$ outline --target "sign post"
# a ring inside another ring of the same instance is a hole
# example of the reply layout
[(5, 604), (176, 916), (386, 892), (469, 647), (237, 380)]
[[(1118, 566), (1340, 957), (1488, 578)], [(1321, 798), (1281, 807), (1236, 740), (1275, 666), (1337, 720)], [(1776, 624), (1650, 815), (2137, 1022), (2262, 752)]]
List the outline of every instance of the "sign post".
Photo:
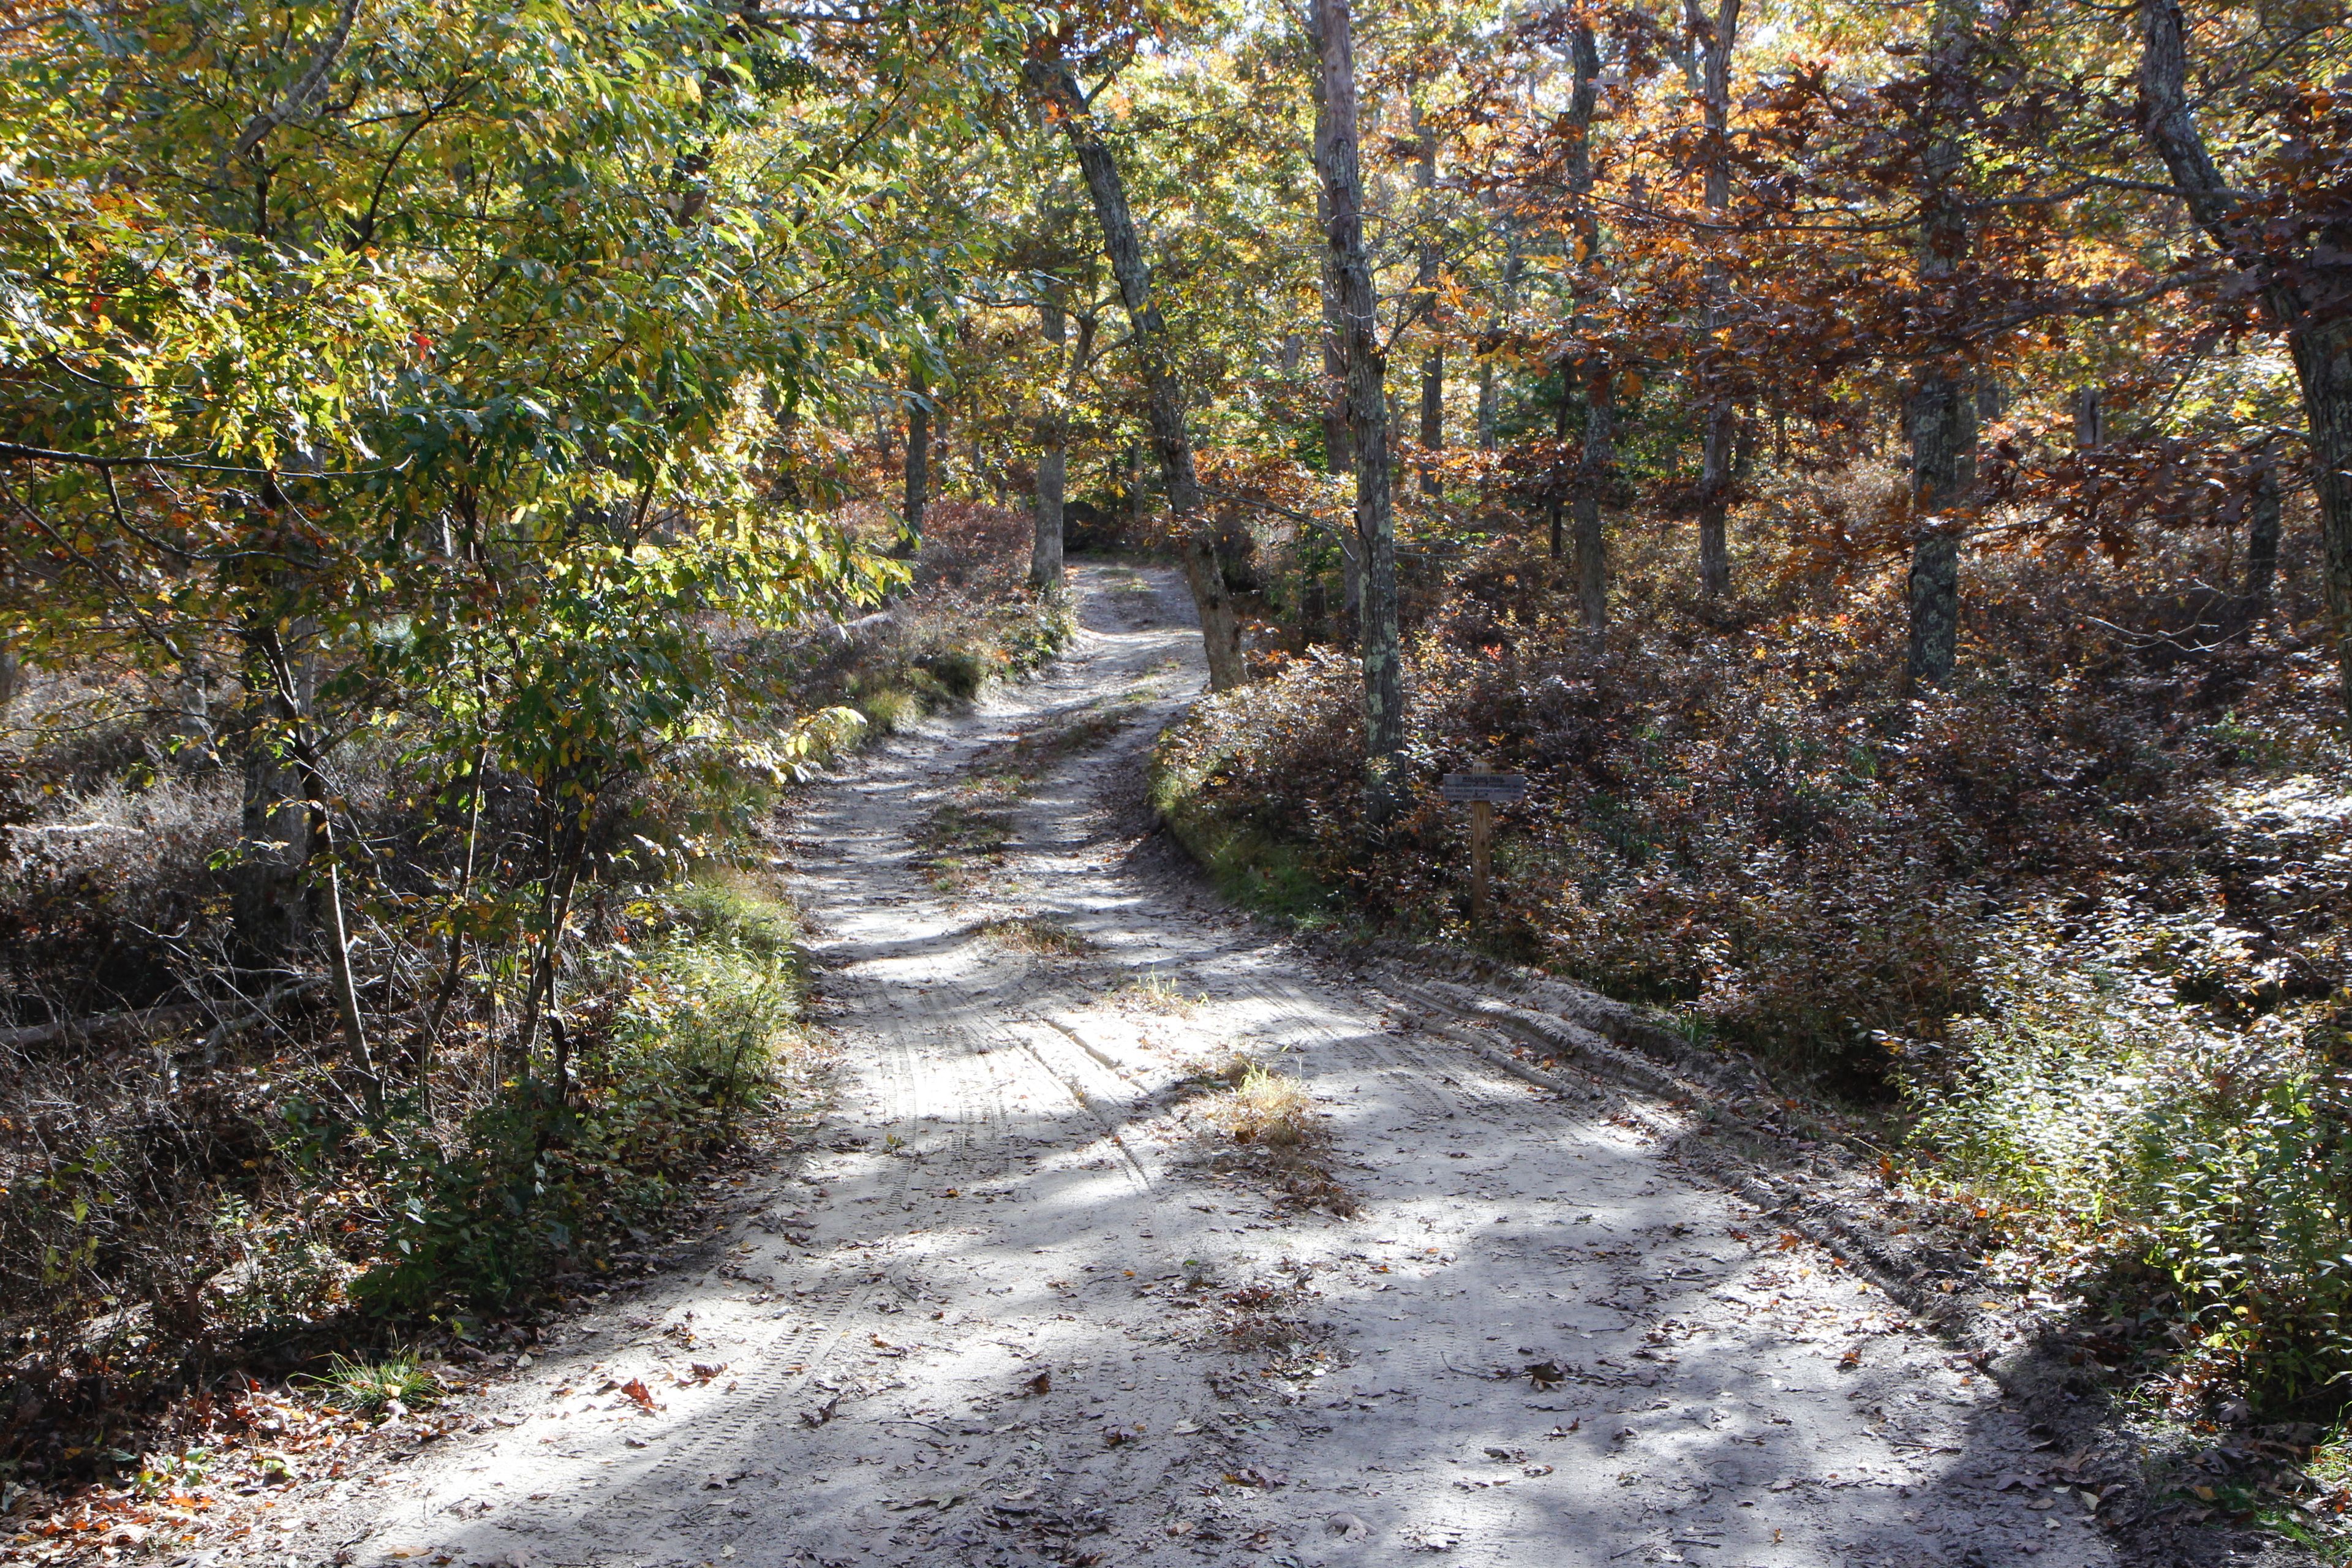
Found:
[(1473, 875), (1472, 921), (1475, 926), (1486, 924), (1488, 915), (1491, 858), (1491, 826), (1493, 804), (1517, 802), (1526, 795), (1526, 776), (1490, 772), (1486, 758), (1475, 763), (1476, 772), (1444, 774), (1440, 790), (1445, 800), (1470, 805)]

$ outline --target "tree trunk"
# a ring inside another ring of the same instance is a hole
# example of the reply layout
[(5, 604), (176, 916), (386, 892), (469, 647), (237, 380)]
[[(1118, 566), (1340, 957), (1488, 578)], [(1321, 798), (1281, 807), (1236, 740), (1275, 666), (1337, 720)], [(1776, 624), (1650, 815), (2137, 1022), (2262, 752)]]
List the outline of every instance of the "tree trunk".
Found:
[[(246, 742), (237, 860), (231, 875), (230, 914), (238, 963), (265, 971), (284, 966), (310, 933), (310, 903), (305, 884), (310, 835), (303, 795), (291, 754), (290, 735), (307, 719), (311, 698), (310, 662), (298, 647), (282, 678), (278, 666), (289, 657), (275, 622), (257, 622), (246, 629), (246, 685), (260, 710)], [(298, 642), (305, 636), (299, 624), (291, 633)]]
[[(1342, 287), (1334, 251), (1327, 245), (1320, 248), (1319, 270), (1324, 331), (1322, 347), (1324, 375), (1328, 393), (1321, 415), (1328, 472), (1337, 475), (1354, 471), (1354, 457), (1347, 414), (1346, 326), (1342, 303)], [(1335, 131), (1319, 65), (1312, 74), (1312, 94), (1315, 109), (1313, 156), (1318, 173), (1324, 166)], [(1318, 177), (1316, 189), (1318, 233), (1329, 234), (1332, 214), (1328, 189)], [(1347, 609), (1352, 618), (1360, 604), (1355, 559), (1342, 545), (1347, 578)]]
[(1524, 266), (1522, 239), (1517, 222), (1507, 222), (1499, 302), (1504, 324), (1487, 333), (1480, 347), (1475, 437), (1479, 450), (1491, 451), (1496, 447), (1499, 399), (1496, 371), (1493, 354), (1501, 345), (1510, 320), (1516, 311), (1519, 284)]
[(2265, 451), (2256, 472), (2252, 501), (2243, 595), (2250, 616), (2258, 616), (2269, 609), (2274, 584), (2282, 528), (2282, 499), (2274, 454)]
[(1145, 386), (1150, 428), (1168, 491), (1182, 566), (1201, 619), (1211, 689), (1227, 690), (1246, 681), (1238, 617), (1206, 531), (1192, 446), (1185, 421), (1183, 387), (1168, 349), (1167, 328), (1150, 292), (1150, 273), (1140, 251), (1122, 178), (1067, 65), (1058, 58), (1033, 55), (1024, 69), (1026, 86), (1063, 126), (1085, 177), (1130, 325), (1137, 363)]
[(1349, 0), (1316, 0), (1313, 14), (1323, 99), (1328, 108), (1330, 135), (1317, 151), (1331, 216), (1325, 237), (1340, 288), (1346, 349), (1347, 408), (1356, 459), (1356, 526), (1362, 551), (1362, 599), (1359, 617), (1366, 722), (1368, 814), (1375, 823), (1386, 822), (1403, 802), (1405, 732), (1384, 353), (1379, 336), (1378, 303), (1363, 233), (1357, 93)]
[[(1975, 482), (1976, 401), (1958, 368), (1938, 363), (1927, 369), (1916, 384), (1908, 406), (1915, 544), (1907, 584), (1908, 645), (1905, 674), (1907, 690), (1948, 684), (1957, 661), (1958, 539)], [(1923, 160), (1923, 216), (1917, 242), (1918, 271), (1923, 286), (1931, 287), (1956, 272), (1969, 245), (1962, 193), (1961, 133), (1967, 108), (1968, 75), (1975, 41), (1973, 0), (1938, 0), (1933, 28), (1928, 107), (1933, 136)]]
[(520, 1021), (508, 1049), (505, 1075), (521, 1081), (529, 1077), (539, 1028), (544, 1017), (555, 1009), (561, 955), (580, 863), (585, 849), (585, 832), (577, 827), (575, 816), (558, 812), (559, 825), (551, 829), (549, 874), (542, 886), (540, 915), (541, 941), (535, 952)]
[[(1701, 374), (1706, 399), (1699, 500), (1699, 571), (1701, 593), (1711, 599), (1728, 593), (1730, 585), (1727, 522), (1734, 483), (1736, 410), (1729, 389), (1720, 384), (1720, 373), (1709, 368)], [(1730, 62), (1736, 44), (1740, 0), (1720, 0), (1715, 17), (1709, 20), (1698, 0), (1686, 0), (1686, 23), (1703, 57), (1696, 72), (1706, 132), (1704, 197), (1707, 211), (1718, 217), (1727, 211), (1729, 200), (1728, 107)], [(1719, 268), (1710, 268), (1706, 284), (1710, 301), (1707, 324), (1710, 348), (1723, 328), (1722, 282)]]
[(1437, 139), (1433, 131), (1423, 126), (1421, 132), (1416, 166), (1416, 186), (1420, 193), (1420, 236), (1415, 284), (1415, 313), (1432, 340), (1423, 354), (1420, 374), (1418, 442), (1425, 457), (1420, 470), (1420, 490), (1433, 500), (1443, 492), (1438, 467), (1425, 456), (1442, 450), (1444, 443), (1444, 345), (1437, 334), (1437, 288), (1443, 262), (1443, 243), (1436, 202)]
[(930, 421), (930, 411), (926, 377), (919, 364), (910, 378), (907, 412), (908, 436), (904, 468), (902, 516), (907, 533), (906, 552), (919, 556), (922, 542), (922, 522), (927, 497)]
[(2082, 384), (2074, 389), (2072, 410), (2075, 443), (2079, 450), (2089, 450), (2104, 444), (2104, 423), (2100, 388), (2095, 385)]
[(324, 867), (323, 896), (302, 900), (321, 906), (330, 975), (346, 1047), (362, 1078), (364, 1106), (371, 1116), (382, 1113), (382, 1082), (371, 1052), (359, 1000), (331, 813), (332, 797), (310, 721), (316, 689), (318, 659), (315, 622), (295, 620), (290, 648), (275, 623), (258, 626), (252, 641), (280, 720), (278, 755), (285, 765), (285, 779), (298, 788), (300, 799), (281, 808), (277, 826), (299, 831), (302, 848), (286, 861), (297, 884), (310, 868)]
[(1611, 371), (1604, 365), (1592, 375), (1589, 384), (1578, 489), (1574, 505), (1576, 566), (1580, 616), (1584, 626), (1597, 632), (1607, 626), (1607, 563), (1601, 500), (1611, 483), (1614, 466), (1614, 409)]
[[(1605, 626), (1607, 566), (1601, 506), (1613, 460), (1613, 405), (1611, 366), (1589, 342), (1580, 361), (1563, 363), (1562, 434), (1570, 392), (1580, 371), (1585, 377), (1585, 428), (1576, 471), (1572, 502), (1580, 616), (1586, 627), (1596, 630)], [(1568, 119), (1575, 132), (1567, 169), (1569, 189), (1577, 207), (1571, 220), (1583, 268), (1596, 266), (1601, 246), (1601, 227), (1590, 199), (1594, 175), (1590, 140), (1596, 110), (1600, 63), (1596, 39), (1589, 21), (1578, 21), (1571, 34), (1572, 86)], [(1580, 276), (1573, 287), (1580, 306), (1589, 296), (1589, 279)], [(1552, 551), (1558, 555), (1561, 543), (1556, 517)], [(1573, 321), (1580, 328), (1591, 325), (1580, 308)]]
[(1945, 375), (1923, 382), (1915, 392), (1910, 420), (1915, 515), (1920, 531), (1915, 544), (1906, 593), (1909, 626), (1906, 681), (1911, 689), (1946, 685), (1954, 672), (1957, 656), (1958, 521), (1950, 510), (1962, 504), (1973, 484), (1975, 461), (1974, 401), (1956, 376)]
[(1048, 592), (1062, 588), (1065, 573), (1065, 496), (1066, 479), (1067, 446), (1065, 431), (1055, 420), (1054, 429), (1040, 431), (1040, 448), (1036, 472), (1033, 549), (1029, 580), (1032, 586)]
[(2315, 309), (2289, 273), (2265, 260), (2261, 217), (2248, 217), (2211, 157), (2188, 103), (2185, 27), (2178, 0), (2142, 0), (2143, 52), (2139, 110), (2143, 126), (2196, 221), (2227, 256), (2257, 284), (2273, 323), (2286, 333), (2301, 385), (2323, 538), (2326, 605), (2337, 654), (2341, 700), (2352, 717), (2352, 320), (2336, 309)]
[(308, 807), (311, 864), (324, 866), (323, 910), (331, 988), (346, 1045), (353, 1064), (362, 1075), (363, 1104), (370, 1116), (381, 1115), (383, 1109), (383, 1081), (373, 1057), (360, 1004), (352, 952), (353, 940), (346, 925), (345, 904), (331, 813), (331, 796), (320, 758), (306, 735), (298, 742), (297, 756)]
[[(1033, 550), (1029, 578), (1032, 586), (1045, 591), (1058, 590), (1063, 585), (1065, 559), (1065, 516), (1068, 422), (1065, 405), (1049, 405), (1037, 423), (1039, 455), (1036, 470)], [(1039, 302), (1043, 333), (1046, 341), (1059, 348), (1066, 342), (1066, 314), (1058, 300), (1048, 299)]]
[(1130, 535), (1138, 534), (1148, 516), (1149, 509), (1148, 483), (1145, 460), (1139, 444), (1129, 442), (1124, 451), (1121, 495), (1126, 504), (1128, 526)]
[[(1547, 510), (1549, 525), (1548, 553), (1553, 561), (1566, 558), (1566, 489), (1573, 488), (1575, 479), (1572, 469), (1556, 475)], [(1572, 372), (1567, 365), (1561, 366), (1559, 400), (1555, 411), (1554, 436), (1563, 460), (1573, 412), (1577, 403)]]
[(1730, 592), (1727, 527), (1737, 412), (1727, 397), (1717, 395), (1707, 408), (1704, 439), (1698, 527), (1700, 586), (1703, 595), (1715, 599)]
[[(1420, 379), (1419, 443), (1424, 453), (1433, 454), (1444, 450), (1444, 346), (1432, 345), (1423, 355)], [(1434, 463), (1425, 461), (1421, 471), (1421, 488), (1423, 495), (1435, 500), (1443, 491), (1441, 473)]]

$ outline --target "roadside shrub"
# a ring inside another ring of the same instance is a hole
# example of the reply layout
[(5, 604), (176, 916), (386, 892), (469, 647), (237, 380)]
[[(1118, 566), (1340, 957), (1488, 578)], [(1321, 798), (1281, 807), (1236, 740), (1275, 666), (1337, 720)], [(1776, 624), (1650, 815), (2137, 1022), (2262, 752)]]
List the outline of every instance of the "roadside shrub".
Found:
[(2110, 1302), (2128, 1314), (2169, 1289), (2183, 1346), (2173, 1375), (2183, 1396), (2239, 1392), (2273, 1416), (2291, 1412), (2352, 1371), (2345, 1314), (2352, 1309), (2352, 1079), (2284, 1023), (2251, 1036), (2200, 1028), (2134, 959), (2149, 933), (2109, 931), (2101, 941), (2053, 937), (2046, 924), (2009, 922), (1988, 960), (1984, 1012), (1956, 1022), (1948, 1043), (1911, 1052), (1902, 1077), (1924, 1182), (1989, 1205), (2030, 1266), (2065, 1283), (2141, 1296)]
[(702, 883), (633, 910), (654, 932), (635, 950), (606, 950), (592, 980), (603, 992), (604, 1027), (583, 1039), (568, 1094), (542, 1083), (530, 1099), (503, 1094), (471, 1113), (450, 1136), (418, 1120), (389, 1129), (375, 1152), (387, 1201), (380, 1262), (354, 1284), (353, 1294), (376, 1310), (412, 1310), (446, 1300), (489, 1308), (508, 1306), (554, 1268), (601, 1268), (626, 1232), (674, 1199), (679, 1184), (775, 1096), (778, 1061), (796, 1028), (801, 984), (794, 929), (785, 910), (740, 888)]
[[(2187, 1002), (2224, 1005), (2240, 1020), (2330, 990), (2346, 962), (2345, 865), (2352, 865), (2352, 801), (2318, 776), (2278, 774), (2343, 752), (2312, 712), (2326, 700), (2324, 661), (2248, 637), (2221, 668), (2134, 674), (2130, 639), (2095, 628), (2132, 623), (2134, 585), (2069, 575), (2022, 559), (1972, 562), (1969, 655), (1951, 689), (1906, 700), (1883, 632), (1900, 619), (1898, 580), (1868, 574), (1817, 595), (1801, 576), (1756, 578), (1738, 598), (1696, 615), (1633, 548), (1611, 627), (1597, 637), (1573, 619), (1563, 566), (1507, 538), (1465, 556), (1414, 611), (1407, 648), (1410, 803), (1377, 831), (1363, 817), (1360, 680), (1354, 661), (1327, 648), (1270, 661), (1265, 679), (1203, 700), (1161, 741), (1153, 797), (1169, 826), (1229, 893), (1269, 912), (1315, 921), (1336, 910), (1407, 933), (1461, 940), (1686, 1016), (1693, 1026), (1850, 1094), (1887, 1094), (1887, 1038), (1935, 1038), (1951, 1017), (1977, 1012), (1989, 920), (2059, 885), (2168, 925), (2171, 948), (2147, 958)], [(1480, 759), (1530, 779), (1527, 800), (1496, 811), (1494, 919), (1475, 932), (1468, 924), (1468, 814), (1436, 798), (1436, 777)], [(2183, 717), (2200, 691), (2215, 691), (2210, 726)]]
[(920, 706), (914, 695), (897, 688), (884, 688), (856, 698), (856, 706), (866, 715), (874, 732), (886, 735), (902, 732), (920, 715)]

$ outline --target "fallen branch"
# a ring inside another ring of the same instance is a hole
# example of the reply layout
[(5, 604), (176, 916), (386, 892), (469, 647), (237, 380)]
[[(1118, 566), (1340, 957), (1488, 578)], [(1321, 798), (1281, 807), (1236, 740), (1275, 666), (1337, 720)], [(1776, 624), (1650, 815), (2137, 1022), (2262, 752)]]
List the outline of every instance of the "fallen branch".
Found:
[(144, 1009), (129, 1010), (0, 1031), (0, 1047), (34, 1047), (67, 1039), (94, 1041), (132, 1035), (180, 1029), (202, 1021), (210, 1010), (201, 1004), (184, 1004)]
[(153, 1036), (184, 1030), (212, 1017), (219, 1019), (200, 1047), (210, 1053), (217, 1045), (267, 1020), (282, 1003), (325, 984), (324, 976), (312, 976), (278, 986), (241, 1013), (224, 1018), (211, 1003), (189, 1003), (118, 1012), (0, 1030), (0, 1047), (30, 1048), (70, 1039), (93, 1042), (142, 1035)]

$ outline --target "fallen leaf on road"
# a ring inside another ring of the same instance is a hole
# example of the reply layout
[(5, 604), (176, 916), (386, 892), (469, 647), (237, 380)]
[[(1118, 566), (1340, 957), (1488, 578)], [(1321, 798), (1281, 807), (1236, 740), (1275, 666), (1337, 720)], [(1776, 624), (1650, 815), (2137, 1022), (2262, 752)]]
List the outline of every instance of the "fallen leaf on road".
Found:
[(901, 1500), (885, 1500), (885, 1507), (891, 1510), (902, 1511), (929, 1507), (943, 1511), (966, 1500), (970, 1494), (966, 1492), (954, 1491), (933, 1494)]
[(1563, 1438), (1580, 1429), (1581, 1419), (1580, 1415), (1564, 1426), (1557, 1425), (1544, 1436), (1548, 1438), (1552, 1439)]
[(1538, 1390), (1547, 1390), (1558, 1386), (1567, 1375), (1566, 1370), (1554, 1362), (1546, 1361), (1528, 1364), (1522, 1369)]
[(1853, 1369), (1860, 1366), (1862, 1363), (1862, 1352), (1858, 1346), (1846, 1351), (1841, 1358), (1839, 1364), (1842, 1369)]
[(800, 1414), (800, 1419), (803, 1426), (810, 1428), (822, 1426), (833, 1418), (840, 1402), (840, 1395), (835, 1394), (821, 1405)]
[(1287, 1477), (1278, 1472), (1270, 1472), (1253, 1465), (1235, 1472), (1226, 1472), (1223, 1478), (1228, 1483), (1247, 1487), (1272, 1489), (1287, 1484)]
[(634, 1378), (618, 1388), (620, 1392), (641, 1407), (649, 1410), (654, 1408), (654, 1401), (649, 1390), (641, 1379)]
[(1171, 1430), (1173, 1435), (1182, 1436), (1194, 1435), (1202, 1431), (1202, 1427), (1199, 1424), (1189, 1419), (1184, 1419), (1178, 1422)]
[(1022, 1386), (1029, 1395), (1041, 1396), (1049, 1393), (1051, 1388), (1051, 1376), (1049, 1371), (1041, 1371), (1025, 1380)]
[(1538, 1478), (1554, 1473), (1554, 1467), (1549, 1464), (1525, 1466), (1522, 1470), (1522, 1475), (1530, 1478)]
[(1356, 1515), (1342, 1511), (1329, 1516), (1328, 1522), (1331, 1531), (1348, 1540), (1360, 1540), (1370, 1535), (1370, 1530), (1368, 1524)]

